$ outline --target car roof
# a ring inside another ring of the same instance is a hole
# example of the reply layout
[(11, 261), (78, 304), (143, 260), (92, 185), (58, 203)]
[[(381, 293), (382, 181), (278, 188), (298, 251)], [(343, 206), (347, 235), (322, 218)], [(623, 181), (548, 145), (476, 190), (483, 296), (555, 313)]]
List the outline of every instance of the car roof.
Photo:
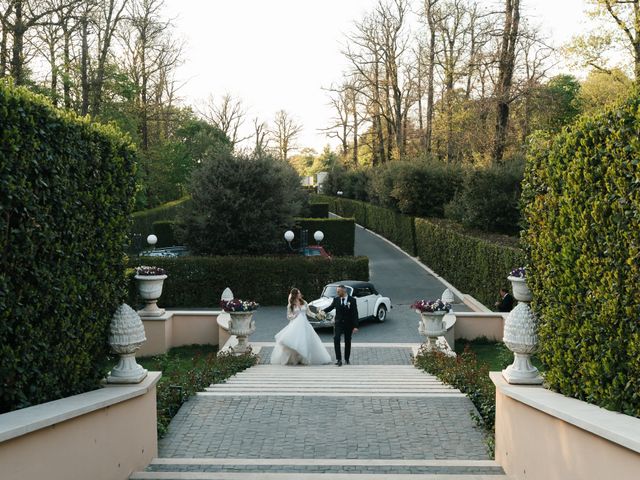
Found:
[(354, 288), (369, 287), (373, 287), (373, 284), (369, 282), (360, 281), (352, 280), (343, 280), (345, 281), (333, 282), (326, 285), (329, 286), (335, 286), (342, 285)]

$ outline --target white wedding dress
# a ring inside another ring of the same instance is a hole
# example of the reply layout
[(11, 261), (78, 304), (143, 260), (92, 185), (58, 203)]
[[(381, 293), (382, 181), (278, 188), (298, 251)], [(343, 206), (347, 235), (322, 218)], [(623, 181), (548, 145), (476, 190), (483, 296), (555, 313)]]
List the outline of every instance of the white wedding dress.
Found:
[(294, 307), (293, 313), (288, 310), (287, 316), (290, 323), (275, 335), (276, 345), (271, 356), (271, 364), (288, 365), (294, 365), (298, 364), (309, 365), (316, 365), (327, 364), (331, 362), (331, 357), (322, 343), (320, 338), (308, 321), (306, 317), (306, 305)]

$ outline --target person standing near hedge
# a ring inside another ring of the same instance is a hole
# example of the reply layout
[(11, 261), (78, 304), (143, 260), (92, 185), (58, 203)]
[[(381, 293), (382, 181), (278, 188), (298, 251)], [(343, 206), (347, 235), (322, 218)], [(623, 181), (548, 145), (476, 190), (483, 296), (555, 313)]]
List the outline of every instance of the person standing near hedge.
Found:
[(497, 308), (499, 312), (509, 312), (513, 309), (514, 299), (512, 295), (508, 292), (507, 288), (503, 286), (500, 290), (499, 293), (501, 300), (495, 303), (495, 307)]

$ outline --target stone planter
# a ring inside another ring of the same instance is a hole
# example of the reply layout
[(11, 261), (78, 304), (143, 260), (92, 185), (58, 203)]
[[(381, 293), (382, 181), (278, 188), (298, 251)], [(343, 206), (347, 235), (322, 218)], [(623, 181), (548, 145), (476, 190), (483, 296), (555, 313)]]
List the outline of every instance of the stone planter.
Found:
[(537, 321), (529, 305), (532, 296), (525, 279), (516, 277), (507, 277), (512, 283), (514, 296), (520, 303), (510, 312), (505, 322), (503, 342), (514, 354), (514, 363), (501, 372), (509, 384), (541, 384), (543, 380), (536, 367), (532, 365), (530, 357), (536, 351), (538, 343), (537, 330)]
[(119, 355), (119, 362), (111, 371), (107, 379), (107, 383), (127, 384), (132, 383), (140, 383), (147, 375), (147, 370), (143, 368), (136, 362), (135, 355), (136, 351), (141, 347), (146, 340), (146, 337), (143, 325), (139, 315), (127, 304), (122, 304), (116, 311), (112, 319), (110, 326), (110, 333), (108, 339), (111, 350)]
[(236, 336), (238, 340), (238, 344), (232, 348), (234, 354), (239, 355), (247, 353), (251, 351), (250, 347), (247, 340), (250, 335), (255, 332), (256, 327), (253, 318), (255, 311), (248, 311), (246, 312), (228, 312), (230, 316), (229, 327), (228, 331), (232, 335)]
[(526, 282), (525, 278), (516, 277), (512, 276), (507, 277), (511, 283), (512, 287), (513, 295), (516, 300), (520, 302), (530, 302), (532, 299), (532, 294)]
[(140, 297), (145, 301), (146, 305), (143, 309), (138, 311), (138, 315), (145, 317), (157, 317), (162, 316), (165, 312), (165, 310), (158, 307), (157, 302), (162, 293), (163, 283), (167, 276), (168, 275), (136, 275), (135, 278), (137, 282)]
[(420, 312), (421, 318), (419, 325), (419, 333), (425, 337), (425, 346), (427, 351), (438, 350), (437, 343), (437, 338), (446, 334), (446, 323), (444, 320), (444, 316), (448, 313), (445, 311), (439, 311), (437, 312)]

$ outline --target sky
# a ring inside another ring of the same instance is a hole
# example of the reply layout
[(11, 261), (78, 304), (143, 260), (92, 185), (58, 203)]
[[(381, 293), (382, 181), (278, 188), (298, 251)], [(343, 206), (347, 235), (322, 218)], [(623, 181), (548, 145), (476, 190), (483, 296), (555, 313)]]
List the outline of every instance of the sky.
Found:
[[(332, 114), (325, 88), (339, 81), (347, 65), (341, 53), (345, 43), (345, 35), (353, 30), (353, 24), (374, 7), (378, 0), (166, 0), (166, 14), (174, 21), (175, 35), (184, 40), (184, 62), (176, 74), (182, 85), (179, 95), (185, 103), (198, 107), (210, 94), (218, 98), (227, 92), (242, 99), (248, 111), (245, 132), (250, 133), (253, 117), (270, 123), (276, 111), (283, 109), (290, 113), (303, 128), (297, 145), (315, 148), (318, 152), (328, 143), (335, 145), (321, 130), (329, 125)], [(555, 45), (563, 44), (580, 31), (584, 18), (586, 0), (523, 0), (524, 13), (543, 28)], [(477, 0), (482, 5), (499, 7), (502, 2), (495, 0)]]

